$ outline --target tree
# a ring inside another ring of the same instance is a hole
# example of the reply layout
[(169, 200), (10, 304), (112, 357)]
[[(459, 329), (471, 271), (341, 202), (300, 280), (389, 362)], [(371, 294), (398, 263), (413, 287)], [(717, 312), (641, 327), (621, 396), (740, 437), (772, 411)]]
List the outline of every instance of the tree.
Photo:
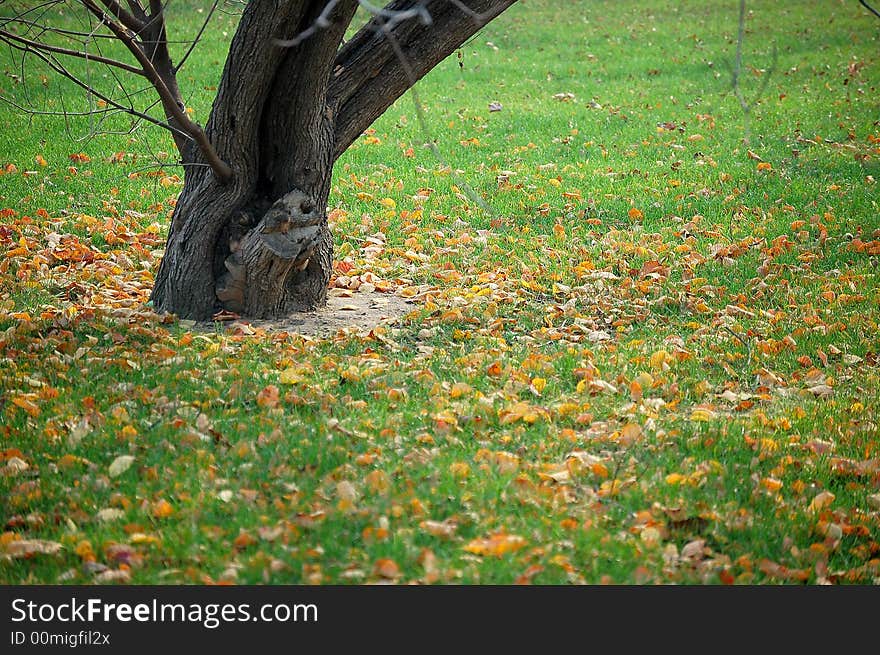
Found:
[[(61, 63), (65, 57), (81, 58), (113, 69), (113, 74), (145, 77), (157, 94), (165, 117), (161, 120), (97, 94), (107, 103), (163, 125), (172, 132), (185, 171), (183, 189), (174, 210), (166, 246), (151, 296), (157, 310), (205, 321), (220, 308), (253, 317), (278, 317), (324, 304), (332, 265), (332, 241), (325, 216), (333, 166), (338, 157), (400, 96), (482, 27), (517, 0), (395, 0), (382, 9), (364, 0), (248, 0), (230, 46), (209, 118), (203, 130), (186, 113), (177, 79), (180, 64), (171, 60), (163, 0), (127, 0), (124, 6), (115, 0), (70, 0), (110, 37), (125, 45), (128, 61), (95, 53), (84, 47), (97, 32), (78, 32), (51, 27), (45, 11), (34, 14), (33, 6), (2, 22), (0, 38), (14, 48), (40, 58), (55, 71), (93, 93), (98, 93)], [(343, 39), (360, 5), (373, 15), (347, 42)], [(60, 35), (80, 40), (83, 48), (67, 47), (47, 36)], [(37, 5), (42, 8), (69, 0), (48, 0)]]

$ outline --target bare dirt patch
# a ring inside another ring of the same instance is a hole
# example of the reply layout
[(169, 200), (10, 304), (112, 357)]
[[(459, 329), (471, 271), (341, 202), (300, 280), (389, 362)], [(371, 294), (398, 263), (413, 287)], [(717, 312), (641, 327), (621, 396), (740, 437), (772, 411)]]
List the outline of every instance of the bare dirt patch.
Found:
[(258, 328), (270, 331), (281, 331), (313, 337), (326, 337), (335, 335), (340, 331), (368, 332), (379, 326), (392, 324), (414, 310), (416, 306), (413, 302), (393, 294), (372, 292), (368, 293), (352, 292), (331, 288), (326, 306), (313, 311), (296, 314), (284, 319), (272, 320), (237, 320), (225, 324), (229, 330)]

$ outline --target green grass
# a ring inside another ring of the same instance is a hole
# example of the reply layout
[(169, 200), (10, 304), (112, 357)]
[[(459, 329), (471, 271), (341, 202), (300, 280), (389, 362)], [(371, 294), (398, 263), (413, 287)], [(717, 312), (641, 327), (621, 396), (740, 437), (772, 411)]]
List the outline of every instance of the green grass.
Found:
[[(873, 583), (880, 577), (878, 498), (878, 203), (880, 132), (878, 22), (856, 4), (751, 3), (744, 45), (744, 92), (753, 102), (748, 123), (729, 85), (737, 28), (737, 2), (564, 3), (530, 0), (513, 7), (418, 84), (428, 134), (422, 133), (411, 96), (400, 99), (338, 162), (331, 194), (339, 276), (371, 275), (415, 300), (411, 313), (390, 327), (317, 339), (263, 330), (206, 329), (154, 316), (145, 305), (182, 172), (173, 163), (173, 144), (161, 130), (89, 135), (88, 121), (30, 118), (1, 105), (0, 165), (16, 167), (0, 178), (0, 277), (0, 437), (2, 441), (0, 582), (34, 584), (100, 582), (112, 577), (135, 583), (360, 583), (382, 579), (450, 583)], [(193, 114), (204, 123), (235, 18), (222, 14), (180, 79)], [(13, 82), (11, 61), (4, 52), (2, 95), (20, 97), (24, 87), (55, 106), (78, 98), (58, 80)], [(13, 557), (15, 541), (61, 543), (58, 553)], [(130, 469), (112, 477), (108, 467), (121, 455), (135, 456)], [(186, 35), (198, 29), (193, 12), (178, 17)], [(384, 245), (375, 254), (365, 249), (380, 231)]]

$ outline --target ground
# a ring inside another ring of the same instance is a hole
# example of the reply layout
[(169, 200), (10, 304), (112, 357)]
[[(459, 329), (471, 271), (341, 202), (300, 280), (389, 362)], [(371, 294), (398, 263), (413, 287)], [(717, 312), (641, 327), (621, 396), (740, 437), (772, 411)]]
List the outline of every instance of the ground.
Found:
[[(248, 328), (261, 328), (269, 332), (285, 332), (298, 335), (326, 337), (341, 332), (368, 333), (377, 327), (393, 324), (406, 314), (414, 310), (413, 303), (394, 294), (386, 294), (374, 292), (362, 292), (334, 289), (329, 293), (326, 305), (312, 312), (299, 313), (284, 320), (231, 320), (227, 325), (229, 330), (247, 332)], [(214, 328), (215, 323), (206, 323), (201, 326), (208, 329)]]
[[(155, 313), (147, 301), (183, 176), (167, 135), (116, 122), (31, 118), (0, 104), (0, 582), (32, 584), (350, 583), (551, 584), (875, 584), (880, 578), (880, 161), (878, 20), (857, 3), (748, 3), (741, 83), (751, 111), (746, 115), (731, 86), (739, 3), (527, 0), (514, 6), (419, 83), (419, 104), (404, 96), (343, 155), (334, 172), (329, 215), (335, 250), (329, 309), (280, 326), (228, 321), (200, 326)], [(222, 13), (181, 76), (193, 117), (206, 119), (236, 17)], [(80, 96), (43, 71), (24, 77), (2, 51), (0, 91), (69, 107)], [(189, 0), (179, 0), (170, 10), (189, 35), (199, 29)]]

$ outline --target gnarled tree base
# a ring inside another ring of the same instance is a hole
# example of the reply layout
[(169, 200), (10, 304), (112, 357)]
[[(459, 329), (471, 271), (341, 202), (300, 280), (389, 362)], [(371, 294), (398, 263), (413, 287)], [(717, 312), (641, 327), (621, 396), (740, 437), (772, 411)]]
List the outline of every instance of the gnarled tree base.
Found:
[[(325, 226), (324, 212), (318, 211), (317, 201), (301, 190), (294, 189), (283, 196), (273, 204), (256, 225), (240, 238), (236, 235), (232, 236), (228, 245), (230, 253), (224, 260), (225, 272), (218, 279), (215, 293), (224, 310), (259, 318), (277, 318), (294, 311), (313, 309), (324, 299), (325, 294), (307, 289), (326, 285), (330, 275), (319, 260), (310, 270), (309, 265), (322, 240), (329, 241), (329, 234)], [(238, 220), (239, 225), (246, 226), (251, 222), (247, 214), (243, 213)], [(312, 276), (318, 279), (309, 285)], [(326, 242), (320, 250), (327, 250)]]

